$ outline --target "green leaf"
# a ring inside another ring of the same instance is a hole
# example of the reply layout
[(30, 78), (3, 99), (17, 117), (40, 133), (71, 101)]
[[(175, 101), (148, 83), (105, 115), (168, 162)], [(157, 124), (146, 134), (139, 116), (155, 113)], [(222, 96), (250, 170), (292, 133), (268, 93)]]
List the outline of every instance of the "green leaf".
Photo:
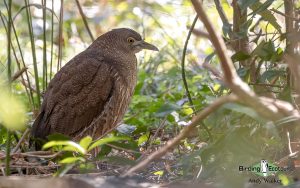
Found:
[[(225, 37), (228, 37), (232, 30), (230, 29), (232, 29), (232, 25), (230, 24), (225, 24), (227, 23), (223, 24), (222, 29), (223, 33)], [(214, 51), (213, 54), (214, 55), (215, 55)]]
[(261, 41), (261, 43), (256, 47), (252, 53), (252, 55), (256, 55), (262, 59), (262, 60), (266, 61), (270, 61), (272, 58), (277, 56), (277, 53), (275, 49), (274, 43), (272, 41), (264, 42), (266, 41)]
[(60, 150), (64, 151), (77, 152), (84, 154), (85, 153), (81, 153), (83, 152), (81, 151), (76, 147), (68, 145), (66, 146), (65, 146)]
[(257, 112), (251, 108), (243, 106), (238, 104), (233, 103), (229, 103), (224, 105), (224, 108), (229, 109), (236, 112), (245, 114), (245, 115), (249, 116), (258, 121), (261, 121), (262, 123), (263, 119), (257, 114)]
[(68, 164), (64, 165), (60, 168), (59, 169), (54, 175), (54, 177), (61, 177), (65, 175), (68, 171), (72, 169), (75, 165), (73, 162), (72, 164)]
[(211, 53), (207, 56), (205, 57), (204, 62), (205, 63), (209, 63), (216, 54), (214, 53), (216, 52), (213, 52)]
[(259, 1), (257, 0), (238, 0), (237, 2), (242, 11), (246, 10), (247, 8), (257, 2)]
[(241, 51), (238, 52), (233, 55), (232, 56), (231, 58), (233, 62), (236, 62), (245, 60), (250, 58), (251, 56)]
[(85, 162), (85, 159), (82, 157), (68, 157), (66, 158), (65, 158), (60, 161), (59, 162), (59, 163), (64, 164), (70, 164), (75, 163), (81, 161), (81, 162)]
[(281, 27), (278, 23), (277, 19), (276, 18), (272, 13), (271, 11), (267, 9), (274, 1), (275, 0), (267, 0), (265, 3), (257, 2), (249, 7), (254, 11), (249, 15), (254, 14), (259, 14), (264, 20), (269, 22), (273, 27), (281, 33)]
[(251, 19), (249, 19), (245, 22), (240, 25), (240, 31), (236, 33), (238, 37), (238, 38), (242, 39), (243, 38), (248, 37), (248, 30), (251, 25), (253, 21), (252, 17)]
[(91, 143), (92, 141), (92, 137), (88, 136), (85, 137), (80, 140), (80, 141), (79, 145), (86, 150), (87, 150), (87, 149)]
[(167, 103), (160, 107), (156, 113), (156, 116), (159, 117), (164, 117), (169, 114), (173, 112), (174, 111), (181, 109), (181, 107), (175, 104), (171, 104)]
[(254, 11), (250, 13), (249, 16), (253, 14), (253, 15), (258, 14), (262, 12), (267, 10), (267, 8), (275, 1), (273, 0), (267, 0), (267, 1), (263, 3), (259, 2), (259, 1), (254, 4), (253, 4), (250, 8)]
[(283, 174), (279, 174), (278, 177), (280, 179), (283, 186), (287, 186), (291, 184), (292, 183), (289, 179), (287, 175)]
[(107, 145), (103, 145), (102, 147), (101, 145), (101, 150), (100, 151), (97, 155), (97, 159), (101, 159), (105, 156), (109, 154), (112, 150), (112, 148), (111, 147)]
[(122, 141), (130, 140), (130, 137), (124, 136), (119, 137), (115, 136), (111, 136), (113, 137), (109, 137), (103, 138), (94, 142), (95, 143), (92, 143), (88, 149), (88, 151), (90, 151), (96, 147), (100, 146), (104, 144), (106, 144), (111, 142)]
[(267, 81), (265, 80), (271, 81), (274, 77), (283, 76), (287, 73), (283, 70), (267, 70), (269, 71), (265, 71), (261, 76), (259, 79), (259, 80), (261, 83), (265, 83)]
[[(80, 152), (81, 154), (85, 154), (86, 152), (87, 151), (78, 144), (72, 141), (51, 141), (47, 142), (47, 143), (43, 145), (43, 149), (47, 149), (51, 147), (58, 146), (70, 146), (68, 147), (66, 148), (68, 149), (72, 148), (73, 149), (72, 151)], [(71, 150), (66, 150), (69, 151)]]
[(148, 131), (147, 133), (142, 135), (142, 136), (139, 137), (138, 142), (139, 147), (140, 146), (146, 142), (147, 141), (148, 141), (150, 134)]
[(161, 176), (164, 174), (164, 171), (162, 170), (158, 171), (157, 171), (152, 174), (156, 175)]

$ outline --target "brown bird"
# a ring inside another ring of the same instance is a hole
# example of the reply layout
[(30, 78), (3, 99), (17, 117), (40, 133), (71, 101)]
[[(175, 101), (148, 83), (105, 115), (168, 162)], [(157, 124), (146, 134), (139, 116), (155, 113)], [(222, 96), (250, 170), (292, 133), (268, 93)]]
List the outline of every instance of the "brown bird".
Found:
[[(32, 137), (39, 140), (45, 140), (49, 134), (60, 133), (68, 136), (76, 141), (85, 136), (90, 135), (94, 140), (106, 134), (115, 128), (121, 121), (128, 107), (136, 85), (137, 73), (137, 60), (135, 54), (143, 49), (158, 51), (157, 47), (144, 41), (138, 33), (133, 30), (125, 28), (119, 28), (108, 32), (102, 35), (93, 42), (87, 49), (76, 56), (67, 63), (54, 77), (50, 82), (46, 91), (44, 97), (40, 112), (33, 125), (31, 133)], [(36, 142), (37, 149), (40, 147)]]

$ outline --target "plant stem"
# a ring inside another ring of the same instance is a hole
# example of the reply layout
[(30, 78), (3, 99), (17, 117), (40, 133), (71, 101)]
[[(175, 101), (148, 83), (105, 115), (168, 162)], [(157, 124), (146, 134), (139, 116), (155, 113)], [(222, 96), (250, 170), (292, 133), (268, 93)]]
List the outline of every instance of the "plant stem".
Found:
[(63, 36), (63, 28), (62, 30), (63, 24), (63, 0), (61, 0), (60, 12), (59, 21), (59, 37), (58, 41), (59, 39), (58, 46), (58, 56), (57, 71), (58, 72), (61, 67), (62, 56), (62, 52)]
[(53, 40), (54, 32), (54, 4), (53, 0), (52, 1), (52, 7), (51, 22), (51, 55), (50, 59), (51, 57), (50, 64), (50, 81), (52, 78), (52, 72), (53, 56), (53, 48), (54, 38)]
[[(183, 51), (181, 64), (182, 66), (182, 77), (187, 96), (192, 109), (193, 109), (193, 113), (197, 112), (196, 111), (191, 95), (189, 90), (186, 78), (185, 69), (185, 59), (188, 43), (195, 26), (198, 19), (198, 16), (196, 15), (190, 28), (185, 42)], [(213, 138), (208, 128), (204, 123), (205, 122), (200, 122), (201, 125), (205, 130), (208, 134), (210, 140), (214, 139)]]
[(5, 163), (6, 169), (5, 167), (6, 171), (5, 169), (6, 173), (6, 176), (9, 176), (10, 174), (10, 153), (11, 137), (11, 133), (9, 129), (7, 129), (7, 133), (6, 148), (6, 158)]
[(10, 85), (12, 72), (11, 69), (11, 8), (12, 0), (9, 0), (8, 3), (8, 15), (7, 32), (7, 71), (8, 71), (7, 73), (9, 85)]
[[(8, 75), (9, 88), (11, 88), (11, 73), (12, 75), (11, 66), (11, 19), (11, 14), (12, 0), (9, 0), (8, 3), (8, 15), (7, 32), (7, 56), (8, 54), (7, 61), (7, 68), (8, 72), (7, 77)], [(6, 150), (6, 175), (9, 176), (10, 174), (10, 143), (11, 145), (10, 133), (9, 129), (7, 129), (7, 133)]]
[[(46, 9), (47, 8), (43, 8), (43, 90), (44, 92), (47, 86), (48, 79), (47, 78), (47, 61), (46, 44)], [(46, 0), (42, 0), (42, 5), (45, 7), (46, 7)]]
[(84, 14), (81, 6), (79, 0), (76, 0), (76, 2), (78, 9), (83, 21), (85, 26), (92, 41), (93, 41), (95, 40), (90, 29), (87, 21), (86, 18), (85, 14)]
[(36, 84), (37, 100), (37, 106), (39, 109), (40, 105), (40, 93), (38, 71), (36, 57), (35, 48), (35, 44), (33, 32), (31, 16), (30, 7), (27, 5), (29, 4), (28, 0), (25, 0), (25, 5), (27, 6), (26, 10), (28, 26), (30, 36), (31, 44), (32, 54), (34, 69), (35, 80)]
[(195, 108), (192, 100), (191, 95), (189, 91), (187, 82), (186, 78), (185, 67), (185, 59), (188, 43), (193, 30), (198, 19), (198, 16), (196, 15), (191, 26), (186, 39), (184, 46), (182, 57), (181, 66), (182, 74), (182, 78), (186, 92), (186, 94), (187, 96), (192, 109), (193, 109), (194, 113), (195, 112)]

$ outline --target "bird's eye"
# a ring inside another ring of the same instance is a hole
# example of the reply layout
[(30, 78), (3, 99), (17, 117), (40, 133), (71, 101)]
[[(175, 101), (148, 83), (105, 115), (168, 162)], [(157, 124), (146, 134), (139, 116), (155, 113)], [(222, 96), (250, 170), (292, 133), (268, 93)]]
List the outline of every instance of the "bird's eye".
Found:
[(135, 41), (135, 39), (131, 37), (130, 36), (127, 40), (128, 43), (134, 43)]

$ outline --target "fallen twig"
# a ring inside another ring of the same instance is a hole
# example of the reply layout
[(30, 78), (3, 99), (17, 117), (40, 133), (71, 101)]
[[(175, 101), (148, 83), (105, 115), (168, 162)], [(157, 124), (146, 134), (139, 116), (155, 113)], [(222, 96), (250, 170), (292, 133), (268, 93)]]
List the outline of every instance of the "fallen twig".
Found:
[[(63, 152), (52, 153), (54, 152), (48, 151), (35, 151), (33, 152), (17, 153), (12, 153), (11, 152), (10, 157), (19, 157), (17, 158), (24, 157), (28, 157), (45, 158), (53, 158), (57, 156)], [(5, 158), (5, 156), (1, 156), (0, 159), (0, 160)]]

